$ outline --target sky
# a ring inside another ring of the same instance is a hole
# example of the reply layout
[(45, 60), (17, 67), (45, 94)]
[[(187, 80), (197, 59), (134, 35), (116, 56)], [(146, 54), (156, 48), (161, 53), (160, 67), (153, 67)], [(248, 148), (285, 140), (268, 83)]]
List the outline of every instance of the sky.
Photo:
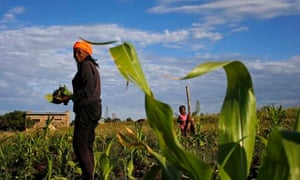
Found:
[[(14, 111), (55, 112), (72, 111), (72, 102), (66, 106), (48, 103), (44, 97), (63, 84), (72, 89), (71, 81), (77, 70), (72, 53), (72, 46), (80, 37), (92, 41), (100, 42), (116, 40), (120, 42), (129, 42), (134, 45), (147, 80), (154, 95), (157, 99), (170, 105), (174, 114), (178, 112), (179, 105), (187, 103), (185, 89), (187, 85), (190, 90), (192, 109), (196, 107), (196, 101), (200, 101), (200, 113), (219, 113), (225, 96), (227, 84), (225, 71), (221, 69), (189, 80), (175, 80), (169, 77), (182, 77), (199, 64), (210, 61), (220, 61), (237, 60), (245, 64), (250, 73), (253, 83), (258, 108), (267, 105), (272, 105), (288, 107), (299, 107), (300, 100), (300, 0), (294, 0), (187, 0), (115, 0), (105, 1), (93, 0), (89, 1), (51, 0), (40, 1), (36, 0), (0, 0), (0, 115)], [(109, 49), (119, 44), (112, 44), (103, 46), (93, 46), (93, 56), (100, 65), (102, 96), (102, 117), (117, 117), (123, 120), (130, 118), (134, 120), (145, 118), (144, 93), (131, 82), (127, 88), (125, 79), (119, 73), (109, 53)]]

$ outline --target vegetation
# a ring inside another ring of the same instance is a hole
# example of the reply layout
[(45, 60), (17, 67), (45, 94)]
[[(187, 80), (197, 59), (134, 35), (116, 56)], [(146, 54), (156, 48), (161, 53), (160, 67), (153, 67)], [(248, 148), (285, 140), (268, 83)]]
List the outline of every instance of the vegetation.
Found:
[(23, 111), (19, 111), (15, 110), (15, 111), (0, 116), (0, 130), (7, 131), (22, 131), (26, 129), (27, 128), (32, 128), (35, 122), (25, 118), (25, 112)]
[[(160, 154), (152, 150), (147, 144), (139, 143), (137, 147), (144, 146), (152, 156), (154, 156), (159, 163), (158, 167), (153, 168), (151, 175), (153, 177), (160, 172), (163, 179), (180, 179), (182, 175), (190, 177), (193, 179), (246, 179), (250, 173), (252, 160), (254, 156), (255, 141), (257, 136), (256, 131), (257, 124), (256, 107), (256, 99), (252, 82), (251, 76), (244, 64), (238, 61), (212, 62), (206, 62), (197, 66), (183, 77), (178, 79), (183, 80), (197, 77), (215, 70), (219, 68), (223, 68), (227, 77), (227, 90), (219, 117), (217, 131), (218, 147), (216, 164), (216, 168), (210, 167), (208, 162), (202, 160), (193, 153), (188, 152), (179, 142), (173, 129), (172, 116), (173, 112), (169, 105), (156, 99), (150, 87), (147, 83), (134, 48), (130, 43), (126, 42), (118, 46), (111, 48), (110, 52), (120, 72), (127, 81), (135, 84), (145, 93), (145, 108), (147, 117), (150, 125), (157, 137), (160, 148)], [(297, 125), (293, 131), (283, 131), (277, 128), (273, 131), (269, 139), (265, 141), (267, 151), (263, 159), (263, 164), (258, 175), (258, 179), (269, 179), (274, 178), (274, 174), (281, 179), (299, 179), (300, 156), (298, 152), (300, 151), (299, 143), (300, 133)], [(127, 147), (133, 144), (121, 135), (119, 139), (127, 142)], [(281, 151), (277, 152), (278, 148)]]
[[(81, 172), (74, 156), (72, 145), (73, 127), (54, 131), (48, 131), (47, 128), (40, 130), (32, 130), (21, 132), (16, 131), (12, 132), (6, 132), (2, 131), (0, 134), (0, 161), (2, 162), (0, 166), (0, 179), (73, 179), (79, 176)], [(95, 152), (96, 172), (99, 179), (107, 178), (108, 179), (138, 179), (150, 174), (150, 170), (155, 169), (158, 165), (157, 161), (145, 148), (136, 148), (137, 143), (142, 142), (155, 151), (159, 152), (159, 144), (147, 120), (141, 123), (122, 121), (99, 124), (96, 130), (96, 138), (94, 146)], [(217, 169), (217, 156), (218, 146), (217, 125), (219, 117), (217, 114), (202, 114), (197, 118), (196, 127), (196, 136), (182, 137), (176, 123), (175, 116), (173, 120), (175, 131), (180, 142), (184, 148), (209, 164), (213, 169)], [(282, 109), (285, 115), (281, 122), (278, 126), (274, 126), (273, 119), (268, 118), (266, 108), (279, 107), (273, 106), (265, 106), (257, 111), (259, 121), (257, 131), (257, 136), (255, 144), (255, 149), (248, 179), (257, 179), (266, 148), (265, 140), (269, 138), (273, 129), (278, 128), (286, 130), (293, 130), (296, 122), (297, 113), (300, 109), (296, 107), (294, 108)], [(131, 148), (126, 146), (115, 138), (117, 133), (122, 133), (126, 138), (131, 138), (135, 137), (136, 145), (132, 144)], [(156, 179), (160, 179), (158, 174)]]

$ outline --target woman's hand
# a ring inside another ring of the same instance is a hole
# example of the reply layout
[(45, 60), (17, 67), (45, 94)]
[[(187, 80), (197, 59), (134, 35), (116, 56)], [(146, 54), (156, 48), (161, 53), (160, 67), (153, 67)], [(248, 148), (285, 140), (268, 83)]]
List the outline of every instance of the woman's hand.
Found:
[(61, 96), (55, 96), (53, 100), (53, 103), (58, 104), (64, 103), (64, 105), (67, 105), (69, 101), (71, 98), (71, 96), (68, 96), (65, 95)]
[(69, 101), (71, 98), (70, 96), (61, 96), (61, 102), (65, 104), (63, 105), (67, 105)]

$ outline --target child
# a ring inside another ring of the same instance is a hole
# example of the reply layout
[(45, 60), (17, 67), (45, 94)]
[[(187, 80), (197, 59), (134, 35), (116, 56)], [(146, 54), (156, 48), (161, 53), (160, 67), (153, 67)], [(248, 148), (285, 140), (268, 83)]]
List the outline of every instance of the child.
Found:
[(187, 115), (186, 111), (186, 107), (184, 105), (180, 105), (182, 106), (179, 106), (179, 111), (180, 115), (178, 116), (177, 121), (179, 124), (179, 125), (181, 132), (182, 135), (185, 136), (187, 135), (187, 132), (194, 134), (195, 134), (195, 132), (194, 123), (192, 118), (189, 112)]

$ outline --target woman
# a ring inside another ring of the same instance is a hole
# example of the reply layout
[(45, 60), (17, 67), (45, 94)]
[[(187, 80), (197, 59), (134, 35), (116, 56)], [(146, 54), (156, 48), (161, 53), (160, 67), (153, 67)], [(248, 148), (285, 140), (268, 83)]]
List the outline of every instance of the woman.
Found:
[(101, 97), (100, 75), (98, 69), (97, 70), (98, 65), (92, 57), (91, 55), (93, 52), (91, 45), (83, 41), (76, 41), (73, 47), (73, 56), (77, 63), (77, 72), (72, 81), (73, 89), (73, 95), (70, 97), (64, 97), (62, 102), (68, 102), (69, 99), (72, 99), (73, 103), (73, 110), (75, 114), (75, 121), (73, 141), (73, 146), (75, 154), (78, 160), (83, 173), (82, 172), (83, 179), (94, 180), (94, 165), (93, 144), (95, 137), (95, 129), (101, 116), (102, 111), (100, 95)]

